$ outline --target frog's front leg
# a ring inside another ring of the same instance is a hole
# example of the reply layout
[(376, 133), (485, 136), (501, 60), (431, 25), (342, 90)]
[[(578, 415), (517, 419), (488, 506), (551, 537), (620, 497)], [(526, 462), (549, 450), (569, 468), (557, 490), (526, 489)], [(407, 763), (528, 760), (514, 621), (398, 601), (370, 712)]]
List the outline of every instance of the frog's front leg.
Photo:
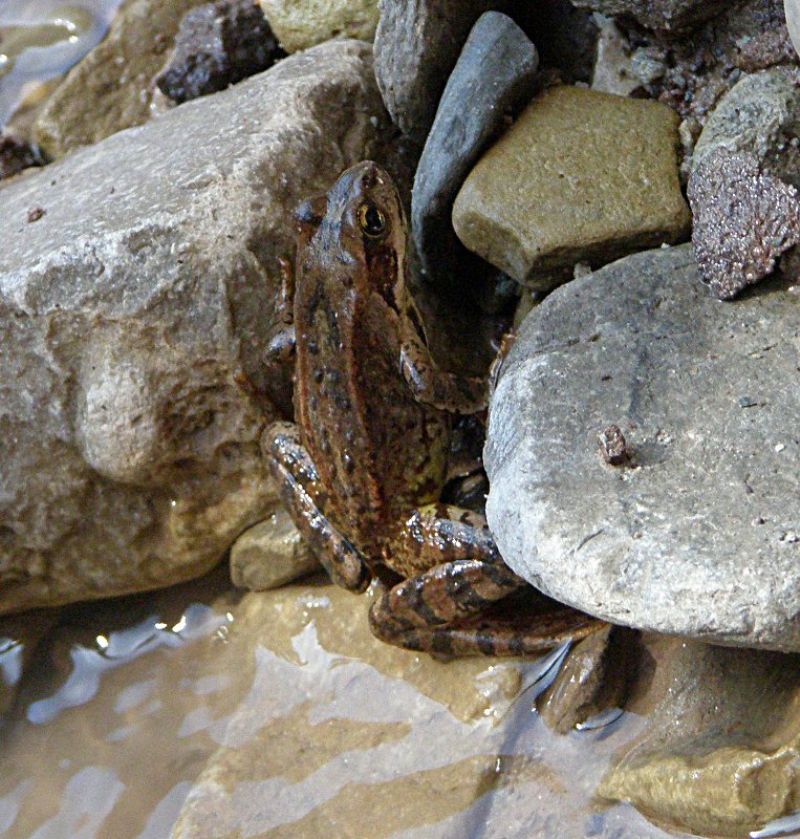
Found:
[(315, 466), (300, 440), (298, 427), (294, 423), (278, 422), (268, 427), (262, 436), (261, 445), (283, 503), (298, 529), (335, 584), (356, 592), (364, 592), (371, 579), (371, 574), (361, 554), (325, 517), (324, 512), (326, 497)]
[(410, 649), (451, 656), (483, 654), (495, 656), (533, 654), (555, 647), (568, 640), (579, 640), (604, 624), (568, 607), (536, 616), (521, 628), (519, 621), (502, 623), (479, 619), (481, 614), (498, 601), (527, 584), (504, 563), (482, 518), (474, 513), (443, 505), (432, 505), (415, 513), (401, 528), (394, 543), (394, 555), (387, 563), (401, 571), (404, 567), (414, 571), (428, 567), (383, 593), (370, 609), (370, 626), (375, 635), (386, 642)]
[(463, 414), (472, 414), (483, 410), (487, 403), (487, 380), (479, 377), (467, 377), (441, 370), (433, 360), (427, 347), (423, 342), (412, 335), (401, 344), (400, 366), (403, 377), (418, 401), (446, 411)]

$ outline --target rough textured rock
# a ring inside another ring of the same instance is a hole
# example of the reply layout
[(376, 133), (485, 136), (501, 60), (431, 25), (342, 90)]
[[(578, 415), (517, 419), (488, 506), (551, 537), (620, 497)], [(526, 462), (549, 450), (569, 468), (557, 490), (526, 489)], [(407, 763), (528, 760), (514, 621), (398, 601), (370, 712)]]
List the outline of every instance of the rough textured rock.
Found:
[(529, 100), (533, 92), (533, 81), (538, 65), (536, 48), (520, 28), (507, 16), (497, 12), (487, 12), (479, 18), (472, 29), (446, 86), (417, 168), (412, 195), (411, 222), (414, 239), (423, 270), (431, 280), (454, 271), (460, 245), (453, 232), (450, 217), (453, 200), (468, 171), (492, 139), (506, 126), (509, 115)]
[(257, 591), (266, 590), (284, 585), (319, 568), (319, 564), (285, 510), (278, 505), (268, 518), (243, 533), (232, 546), (230, 554), (231, 579), (236, 586)]
[[(601, 782), (597, 793), (604, 798), (629, 801), (648, 817), (694, 835), (739, 837), (752, 835), (773, 820), (795, 813), (800, 805), (798, 793), (800, 746), (797, 735), (800, 688), (797, 656), (713, 647), (701, 644), (676, 643), (663, 650), (654, 680), (642, 703), (649, 706), (647, 728)], [(763, 835), (778, 836), (785, 832), (775, 831)]]
[(700, 267), (717, 295), (724, 298), (732, 296), (771, 273), (779, 256), (797, 243), (800, 232), (800, 209), (795, 188), (800, 182), (800, 74), (796, 68), (777, 67), (744, 77), (723, 97), (707, 121), (694, 149), (688, 193), (694, 216), (693, 242)]
[(759, 165), (767, 172), (800, 187), (800, 69), (787, 67), (776, 67), (743, 77), (719, 102), (708, 119), (697, 142), (692, 160), (692, 169), (697, 168), (706, 157), (718, 149), (746, 152), (755, 156)]
[[(637, 254), (557, 290), (530, 314), (503, 365), (492, 401), (485, 460), (491, 487), (486, 514), (503, 556), (515, 570), (551, 597), (615, 623), (744, 646), (800, 651), (800, 625), (796, 593), (800, 578), (800, 530), (795, 508), (786, 501), (798, 492), (800, 449), (792, 418), (798, 410), (796, 344), (800, 336), (796, 294), (778, 279), (765, 281), (753, 294), (723, 307), (702, 286), (689, 246)], [(599, 452), (597, 434), (612, 422), (622, 428), (632, 455), (629, 466), (609, 466)]]
[(221, 90), (249, 76), (267, 69), (278, 59), (285, 56), (270, 28), (259, 6), (251, 0), (217, 0), (190, 10), (182, 19), (175, 41), (175, 48), (165, 68), (156, 79), (157, 86), (166, 96), (179, 103)]
[(155, 77), (161, 69), (183, 16), (189, 9), (202, 4), (206, 0), (130, 0), (115, 17), (106, 38), (71, 70), (40, 112), (34, 129), (35, 139), (50, 156), (59, 157), (80, 146), (94, 143), (122, 129), (144, 123), (150, 118)]
[(298, 51), (335, 37), (345, 37), (372, 40), (378, 20), (378, 0), (258, 0), (273, 30), (288, 53)]
[(453, 225), (463, 244), (520, 282), (544, 288), (563, 278), (579, 260), (596, 265), (649, 245), (678, 240), (688, 232), (689, 212), (680, 190), (677, 160), (677, 117), (666, 107), (658, 103), (630, 99), (564, 86), (550, 89), (534, 100), (505, 134), (484, 155), (467, 178), (453, 205)]
[(800, 200), (796, 189), (777, 178), (761, 172), (756, 158), (751, 154), (717, 148), (694, 169), (689, 183), (688, 196), (694, 215), (692, 239), (699, 267), (715, 294), (722, 299), (733, 298), (744, 289), (772, 273), (780, 255), (800, 242)]
[[(280, 279), (279, 259), (293, 252), (292, 210), (304, 197), (324, 191), (344, 168), (367, 156), (386, 119), (372, 73), (371, 48), (362, 42), (342, 41), (317, 47), (231, 89), (174, 109), (149, 125), (114, 137), (2, 187), (0, 224), (6, 238), (0, 262), (0, 612), (154, 587), (199, 574), (216, 562), (240, 532), (263, 517), (273, 496), (258, 453), (258, 433), (274, 415), (263, 360)], [(47, 211), (34, 225), (26, 222), (34, 206)]]
[(730, 0), (573, 0), (576, 6), (600, 12), (605, 15), (631, 17), (646, 27), (667, 32), (679, 31), (688, 28), (712, 17), (729, 5)]
[(477, 19), (484, 12), (505, 7), (501, 0), (380, 0), (380, 18), (375, 36), (375, 56), (376, 76), (386, 106), (394, 122), (403, 132), (421, 144), (433, 122), (440, 97), (470, 30)]

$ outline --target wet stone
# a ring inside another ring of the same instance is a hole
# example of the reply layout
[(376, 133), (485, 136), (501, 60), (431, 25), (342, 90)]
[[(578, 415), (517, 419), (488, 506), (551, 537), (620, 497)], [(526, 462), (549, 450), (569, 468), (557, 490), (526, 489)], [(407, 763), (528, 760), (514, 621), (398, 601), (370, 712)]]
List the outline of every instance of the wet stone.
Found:
[(412, 195), (411, 223), (415, 243), (423, 268), (429, 279), (448, 279), (455, 271), (460, 245), (453, 232), (450, 217), (453, 200), (467, 173), (489, 142), (506, 126), (509, 115), (531, 98), (538, 59), (535, 46), (511, 18), (498, 12), (485, 12), (474, 25), (445, 88), (416, 173)]
[(701, 164), (695, 168), (689, 183), (688, 195), (694, 216), (693, 241), (698, 265), (714, 293), (721, 299), (730, 299), (772, 272), (780, 255), (800, 242), (800, 207), (797, 190), (792, 186), (759, 170), (758, 160), (752, 154), (718, 149), (703, 157)]
[(166, 66), (156, 80), (157, 85), (166, 96), (179, 103), (220, 90), (258, 72), (268, 69), (275, 61), (285, 56), (259, 6), (251, 0), (218, 0), (190, 10), (182, 19), (175, 41), (175, 49)]
[(677, 116), (661, 103), (624, 98), (563, 85), (550, 89), (532, 101), (511, 128), (487, 151), (469, 175), (454, 202), (453, 226), (464, 245), (517, 280), (536, 288), (547, 288), (567, 278), (578, 261), (599, 265), (642, 247), (679, 240), (688, 232), (689, 212), (680, 190), (677, 156)]
[[(629, 802), (650, 819), (694, 836), (752, 837), (783, 836), (797, 829), (800, 742), (797, 735), (800, 688), (797, 656), (734, 649), (663, 639), (648, 639), (648, 649), (659, 661), (648, 686), (638, 700), (647, 711), (648, 723), (642, 734), (623, 750), (619, 760), (607, 773), (596, 792), (603, 798)], [(775, 820), (795, 815), (781, 832)]]
[(319, 564), (283, 507), (277, 507), (268, 518), (243, 533), (232, 546), (230, 556), (231, 579), (236, 586), (256, 591), (266, 590), (287, 584), (319, 568)]
[(59, 157), (78, 147), (94, 143), (120, 130), (146, 122), (151, 118), (155, 78), (161, 69), (183, 16), (189, 9), (201, 5), (204, 0), (171, 0), (168, 4), (158, 0), (128, 0), (115, 16), (109, 31), (103, 41), (72, 69), (41, 110), (34, 125), (34, 137), (49, 156)]
[[(486, 516), (505, 562), (550, 597), (613, 623), (740, 646), (800, 651), (797, 597), (800, 575), (797, 509), (786, 501), (800, 492), (800, 450), (794, 430), (800, 399), (797, 382), (798, 298), (783, 279), (771, 277), (732, 304), (721, 306), (702, 283), (690, 245), (633, 255), (557, 289), (528, 315), (503, 365), (492, 399), (484, 460), (491, 485)], [(598, 451), (597, 432), (611, 423), (618, 425), (634, 455), (631, 466), (611, 467)], [(759, 404), (743, 410), (739, 401), (743, 395)]]
[(581, 641), (569, 652), (552, 685), (537, 698), (537, 709), (548, 726), (560, 734), (564, 734), (598, 716), (623, 707), (630, 688), (636, 677), (639, 652), (636, 634), (623, 628), (607, 625)]

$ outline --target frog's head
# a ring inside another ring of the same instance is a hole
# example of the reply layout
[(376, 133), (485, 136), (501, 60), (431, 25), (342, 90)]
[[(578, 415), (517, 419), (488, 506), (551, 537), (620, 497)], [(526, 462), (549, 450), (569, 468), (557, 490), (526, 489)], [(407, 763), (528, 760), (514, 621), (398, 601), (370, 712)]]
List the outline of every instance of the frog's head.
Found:
[(394, 309), (397, 282), (403, 279), (407, 233), (405, 215), (397, 188), (388, 173), (372, 161), (364, 161), (344, 171), (327, 194), (303, 203), (294, 214), (299, 225), (301, 247), (313, 240), (316, 253), (324, 252), (341, 267), (346, 264), (350, 270), (335, 273), (358, 291), (378, 291)]

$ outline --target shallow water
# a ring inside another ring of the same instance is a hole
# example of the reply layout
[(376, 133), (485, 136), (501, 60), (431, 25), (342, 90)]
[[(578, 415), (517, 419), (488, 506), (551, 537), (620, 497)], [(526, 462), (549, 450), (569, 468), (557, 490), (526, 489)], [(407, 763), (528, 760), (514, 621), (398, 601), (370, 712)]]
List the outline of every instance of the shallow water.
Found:
[(0, 127), (2, 127), (36, 84), (56, 77), (67, 71), (102, 39), (121, 0), (0, 0)]
[[(662, 839), (670, 835), (649, 824), (630, 807), (594, 804), (590, 798), (614, 751), (634, 736), (644, 722), (633, 714), (617, 715), (562, 738), (549, 731), (532, 709), (535, 696), (555, 676), (559, 653), (538, 661), (497, 662), (481, 659), (442, 663), (378, 643), (368, 634), (364, 601), (317, 580), (243, 598), (231, 589), (222, 569), (200, 581), (153, 594), (69, 608), (35, 652), (16, 701), (0, 727), (0, 836), (41, 839), (105, 837), (117, 839), (168, 837), (189, 794), (192, 804), (181, 816), (173, 836), (355, 837), (417, 839), (429, 837), (516, 837)], [(13, 637), (0, 641), (0, 672), (7, 684), (19, 674), (20, 648)]]

